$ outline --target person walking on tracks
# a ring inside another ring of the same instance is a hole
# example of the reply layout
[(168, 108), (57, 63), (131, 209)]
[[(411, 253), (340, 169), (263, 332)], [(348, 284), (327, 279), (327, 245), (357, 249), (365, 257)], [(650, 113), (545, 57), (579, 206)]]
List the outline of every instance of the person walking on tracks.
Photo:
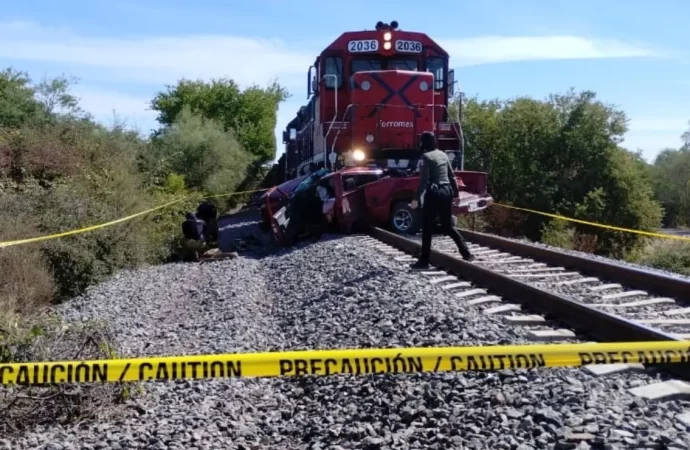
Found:
[(421, 136), (421, 150), (423, 154), (421, 160), (420, 182), (415, 198), (410, 205), (414, 210), (422, 200), (423, 221), (422, 226), (422, 250), (418, 261), (410, 266), (414, 269), (428, 268), (429, 264), (432, 236), (436, 217), (440, 216), (442, 231), (453, 239), (464, 259), (470, 261), (474, 260), (462, 235), (452, 224), (452, 202), (459, 194), (459, 188), (448, 156), (442, 151), (436, 148), (436, 140), (434, 134), (430, 132), (424, 132)]

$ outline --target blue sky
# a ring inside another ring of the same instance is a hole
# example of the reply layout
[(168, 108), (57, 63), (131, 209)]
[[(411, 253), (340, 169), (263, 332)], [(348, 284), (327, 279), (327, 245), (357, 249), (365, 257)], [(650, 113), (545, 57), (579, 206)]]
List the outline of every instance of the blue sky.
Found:
[(0, 20), (0, 66), (28, 71), (35, 80), (65, 74), (80, 79), (74, 90), (84, 107), (100, 121), (111, 125), (115, 116), (146, 132), (156, 127), (155, 113), (147, 109), (153, 95), (182, 77), (206, 79), (227, 76), (245, 85), (255, 83), (262, 85), (276, 77), (293, 95), (280, 109), (277, 136), (306, 98), (306, 71), (318, 53), (343, 31), (370, 28), (378, 21), (398, 20), (400, 28), (427, 33), (447, 49), (464, 93), (482, 98), (510, 98), (521, 94), (542, 98), (553, 92), (565, 92), (568, 88), (596, 90), (600, 99), (624, 109), (632, 121), (624, 145), (632, 150), (641, 149), (649, 161), (664, 147), (678, 147), (690, 120), (690, 53), (690, 3), (686, 0), (582, 0), (578, 2), (557, 0), (499, 0), (436, 2), (350, 0), (335, 8), (332, 3), (312, 0), (288, 1), (157, 0), (71, 1), (26, 0), (3, 4)]

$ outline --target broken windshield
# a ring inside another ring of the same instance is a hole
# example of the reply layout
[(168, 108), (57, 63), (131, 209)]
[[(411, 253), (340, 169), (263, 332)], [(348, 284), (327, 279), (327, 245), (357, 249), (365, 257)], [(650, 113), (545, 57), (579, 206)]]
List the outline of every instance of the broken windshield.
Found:
[(311, 174), (300, 183), (294, 191), (296, 193), (302, 192), (308, 189), (312, 186), (319, 180), (330, 172), (329, 170), (324, 168), (317, 171)]

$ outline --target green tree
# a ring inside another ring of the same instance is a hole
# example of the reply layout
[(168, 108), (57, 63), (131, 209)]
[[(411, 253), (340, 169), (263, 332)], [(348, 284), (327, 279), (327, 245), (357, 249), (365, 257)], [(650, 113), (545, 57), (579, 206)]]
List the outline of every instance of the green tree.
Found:
[(254, 86), (241, 90), (233, 80), (223, 78), (209, 82), (182, 80), (175, 86), (168, 86), (167, 91), (158, 93), (151, 103), (151, 108), (159, 112), (158, 121), (166, 127), (174, 123), (185, 107), (207, 119), (212, 119), (223, 125), (226, 132), (232, 130), (241, 146), (256, 157), (259, 164), (274, 160), (276, 145), (274, 133), (277, 121), (277, 112), (279, 104), (288, 98), (288, 92), (275, 82), (265, 89)]
[(657, 156), (651, 169), (653, 176), (653, 184), (656, 198), (663, 206), (665, 211), (664, 220), (664, 225), (668, 227), (690, 226), (690, 148), (685, 147), (679, 150), (671, 149), (665, 149)]
[(51, 116), (62, 115), (73, 117), (80, 115), (84, 113), (79, 106), (77, 98), (69, 91), (70, 85), (78, 80), (74, 78), (69, 78), (65, 76), (61, 76), (53, 79), (45, 79), (35, 86), (35, 92), (34, 96), (41, 105), (46, 113)]
[(31, 85), (31, 80), (27, 73), (16, 71), (11, 67), (0, 72), (0, 128), (16, 128), (30, 121), (34, 121), (39, 118), (43, 117), (44, 111), (41, 104), (34, 96), (36, 92)]
[[(653, 198), (648, 171), (639, 156), (618, 147), (627, 129), (625, 113), (596, 99), (595, 93), (588, 91), (577, 93), (571, 90), (564, 94), (553, 95), (543, 101), (523, 97), (505, 101), (497, 100), (480, 102), (476, 98), (463, 102), (464, 119), (463, 127), (467, 141), (466, 168), (488, 171), (492, 193), (498, 201), (547, 212), (554, 212), (588, 221), (607, 223), (623, 227), (647, 230), (658, 226), (662, 210)], [(601, 252), (622, 255), (639, 244), (637, 236), (577, 225), (578, 233), (597, 234)], [(517, 232), (533, 239), (540, 239), (547, 219), (533, 213), (522, 221)]]
[(170, 126), (162, 130), (152, 146), (142, 157), (142, 169), (155, 177), (159, 184), (164, 181), (168, 184), (171, 174), (183, 175), (185, 184), (189, 187), (215, 194), (232, 192), (243, 179), (245, 171), (254, 158), (245, 151), (235, 138), (232, 130), (226, 131), (222, 125), (214, 120), (206, 119), (192, 112), (190, 106), (185, 106)]

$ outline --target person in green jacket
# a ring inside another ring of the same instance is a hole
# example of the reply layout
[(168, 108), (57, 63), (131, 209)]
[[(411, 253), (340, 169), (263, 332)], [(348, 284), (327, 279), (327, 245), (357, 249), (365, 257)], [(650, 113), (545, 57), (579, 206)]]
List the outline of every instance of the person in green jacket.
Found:
[(422, 202), (423, 209), (422, 236), (422, 250), (418, 261), (412, 265), (412, 268), (419, 269), (427, 268), (429, 264), (432, 234), (436, 217), (440, 216), (441, 226), (444, 233), (452, 238), (464, 259), (470, 261), (474, 260), (474, 256), (470, 252), (465, 240), (458, 230), (452, 224), (452, 202), (459, 194), (459, 189), (451, 163), (446, 153), (436, 148), (436, 140), (434, 134), (430, 132), (424, 132), (421, 136), (421, 150), (423, 154), (421, 159), (420, 182), (415, 198), (410, 205), (414, 209)]

